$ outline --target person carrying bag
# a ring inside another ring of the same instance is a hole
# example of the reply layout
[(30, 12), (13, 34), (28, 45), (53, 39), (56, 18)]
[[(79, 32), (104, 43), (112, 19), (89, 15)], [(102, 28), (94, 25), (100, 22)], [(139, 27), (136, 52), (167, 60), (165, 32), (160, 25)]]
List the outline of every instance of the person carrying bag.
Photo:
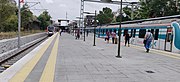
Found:
[(151, 32), (150, 31), (149, 29), (148, 32), (146, 34), (143, 42), (146, 49), (147, 54), (149, 52), (151, 43), (153, 39), (153, 36)]

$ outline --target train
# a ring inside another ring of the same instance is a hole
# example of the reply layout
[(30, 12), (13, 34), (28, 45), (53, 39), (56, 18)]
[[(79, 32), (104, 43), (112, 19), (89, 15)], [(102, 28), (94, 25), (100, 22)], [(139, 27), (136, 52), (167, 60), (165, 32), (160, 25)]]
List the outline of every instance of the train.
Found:
[[(122, 24), (121, 27), (122, 27), (121, 30), (121, 41), (124, 42), (124, 34), (128, 32), (129, 33), (131, 37), (130, 42), (130, 44), (141, 46), (145, 45), (143, 43), (144, 37), (146, 33), (147, 30), (151, 30), (152, 35), (153, 33), (154, 38), (151, 45), (151, 48), (161, 50), (167, 51), (171, 52), (180, 53), (180, 25), (179, 27), (180, 20), (178, 19), (164, 19), (166, 20), (151, 21), (138, 23), (130, 24)], [(96, 28), (96, 36), (99, 37), (104, 38), (106, 36), (106, 32), (109, 31), (111, 33), (113, 30), (116, 34), (118, 38), (118, 34), (119, 26), (118, 24), (108, 24), (110, 25), (98, 26)], [(86, 30), (94, 31), (93, 30), (93, 28), (89, 29)]]
[(55, 27), (51, 25), (47, 27), (46, 31), (48, 35), (48, 36), (52, 36), (55, 32)]
[(59, 27), (53, 26), (54, 25), (49, 25), (46, 30), (48, 36), (51, 36), (55, 33), (59, 31)]

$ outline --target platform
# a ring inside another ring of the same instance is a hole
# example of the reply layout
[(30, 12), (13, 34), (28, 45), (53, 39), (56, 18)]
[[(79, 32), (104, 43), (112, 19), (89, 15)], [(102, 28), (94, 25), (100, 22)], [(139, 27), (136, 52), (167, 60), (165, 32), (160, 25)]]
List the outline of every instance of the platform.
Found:
[(77, 41), (74, 36), (63, 32), (61, 36), (57, 33), (51, 37), (20, 60), (4, 72), (0, 74), (0, 82), (179, 82), (180, 80), (179, 75), (180, 77), (180, 55), (178, 54), (162, 51), (150, 49), (150, 53), (146, 53), (144, 48), (138, 46), (132, 45), (128, 47), (121, 45), (121, 54), (122, 58), (116, 58), (117, 52), (117, 44), (106, 43), (103, 39), (99, 38), (96, 39), (96, 46), (93, 46), (93, 36), (86, 37), (85, 43), (82, 38)]

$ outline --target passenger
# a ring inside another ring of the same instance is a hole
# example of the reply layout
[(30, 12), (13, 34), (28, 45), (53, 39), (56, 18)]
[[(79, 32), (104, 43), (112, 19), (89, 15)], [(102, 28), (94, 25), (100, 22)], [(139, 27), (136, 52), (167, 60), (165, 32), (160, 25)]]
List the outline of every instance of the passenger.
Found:
[(80, 37), (80, 30), (78, 28), (77, 31), (76, 39), (79, 39)]
[(114, 32), (111, 33), (112, 38), (112, 42), (114, 45), (116, 37), (116, 33)]
[(148, 31), (145, 35), (144, 40), (146, 50), (147, 54), (149, 52), (151, 43), (153, 39), (153, 36), (151, 32), (150, 31), (149, 29)]
[(63, 31), (62, 29), (60, 32), (60, 37)]
[(106, 33), (106, 38), (108, 44), (109, 42), (110, 36), (110, 32), (108, 30)]
[(130, 36), (127, 32), (125, 35), (125, 47), (128, 41), (128, 48), (130, 45), (129, 41), (130, 37)]

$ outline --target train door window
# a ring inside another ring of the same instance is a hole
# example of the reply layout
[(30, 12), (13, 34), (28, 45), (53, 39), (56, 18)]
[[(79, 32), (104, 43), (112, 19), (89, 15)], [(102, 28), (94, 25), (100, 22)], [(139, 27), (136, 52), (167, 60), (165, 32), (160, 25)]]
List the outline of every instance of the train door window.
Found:
[(134, 39), (136, 34), (136, 30), (135, 28), (133, 32), (134, 32), (133, 35)]
[(172, 49), (172, 43), (173, 37), (172, 32), (172, 28), (167, 28), (166, 37), (165, 42), (165, 46), (164, 48), (166, 51), (170, 51), (171, 53)]
[(154, 40), (158, 40), (159, 33), (159, 29), (156, 29), (155, 31)]
[(139, 32), (139, 38), (144, 38), (144, 37), (146, 33), (146, 29), (140, 29)]
[(125, 36), (126, 33), (128, 33), (128, 29), (124, 29), (123, 37), (124, 36)]
[(167, 31), (166, 41), (169, 42), (172, 40), (172, 29), (170, 28), (168, 28)]
[(167, 37), (166, 41), (169, 42), (170, 42), (171, 38), (171, 33), (167, 33)]
[(106, 29), (106, 32), (108, 32), (108, 29)]

